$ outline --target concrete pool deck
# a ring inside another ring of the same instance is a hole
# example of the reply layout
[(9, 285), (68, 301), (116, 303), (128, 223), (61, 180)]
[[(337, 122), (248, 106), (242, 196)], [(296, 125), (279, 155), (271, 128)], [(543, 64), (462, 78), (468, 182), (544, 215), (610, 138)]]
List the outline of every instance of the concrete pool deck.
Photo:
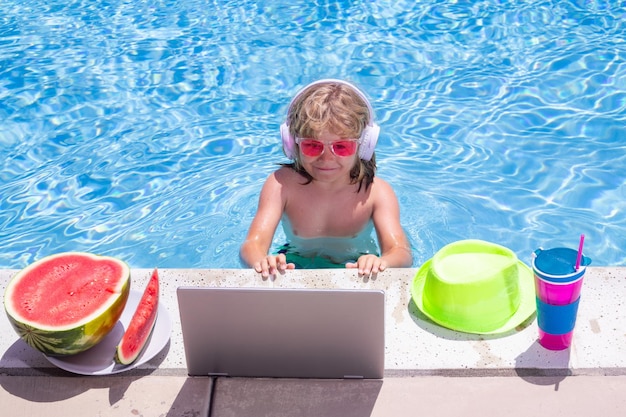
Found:
[[(505, 411), (508, 416), (537, 415), (548, 412), (553, 416), (601, 414), (605, 416), (623, 415), (626, 404), (626, 321), (626, 268), (590, 267), (586, 274), (573, 344), (568, 350), (547, 351), (537, 343), (537, 326), (534, 317), (515, 330), (504, 335), (482, 336), (454, 332), (434, 324), (417, 309), (410, 297), (410, 286), (417, 268), (388, 270), (374, 279), (359, 278), (353, 270), (296, 270), (272, 280), (264, 280), (251, 270), (238, 270), (160, 269), (162, 302), (169, 312), (173, 323), (170, 341), (153, 359), (135, 369), (119, 374), (103, 376), (79, 376), (57, 368), (18, 338), (3, 313), (0, 322), (0, 402), (3, 416), (58, 416), (81, 415), (117, 416), (261, 416), (385, 416), (424, 414), (429, 416), (492, 415)], [(179, 286), (383, 289), (386, 295), (386, 332), (385, 377), (381, 380), (324, 380), (253, 378), (187, 378), (175, 289)], [(132, 269), (133, 288), (142, 290), (150, 275), (150, 269)], [(0, 287), (3, 295), (8, 282), (17, 270), (0, 270)]]

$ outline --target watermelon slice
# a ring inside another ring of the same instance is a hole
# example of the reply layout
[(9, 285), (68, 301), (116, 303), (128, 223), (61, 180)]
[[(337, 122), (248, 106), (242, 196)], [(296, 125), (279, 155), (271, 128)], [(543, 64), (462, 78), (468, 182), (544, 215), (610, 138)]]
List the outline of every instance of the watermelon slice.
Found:
[(130, 289), (130, 270), (127, 264), (118, 259), (79, 252), (67, 252), (46, 257), (30, 265), (14, 276), (7, 286), (4, 295), (4, 307), (10, 322), (18, 334), (27, 344), (48, 355), (69, 355), (78, 353), (88, 349), (103, 339), (113, 328), (119, 319), (127, 302)]
[(155, 268), (140, 300), (136, 310), (116, 350), (115, 361), (120, 364), (128, 365), (134, 362), (139, 356), (146, 345), (156, 321), (158, 309), (159, 295), (159, 280), (157, 268)]

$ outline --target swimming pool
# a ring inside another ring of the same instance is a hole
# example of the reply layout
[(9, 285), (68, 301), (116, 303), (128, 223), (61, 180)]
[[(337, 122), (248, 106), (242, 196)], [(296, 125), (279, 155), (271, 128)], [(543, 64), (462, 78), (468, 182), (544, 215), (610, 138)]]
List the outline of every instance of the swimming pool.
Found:
[(298, 0), (232, 1), (169, 0), (129, 1), (6, 0), (0, 22), (0, 268), (20, 268), (45, 255), (67, 250), (82, 250), (122, 257), (134, 267), (239, 268), (238, 249), (255, 210), (262, 181), (284, 159), (277, 134), (291, 96), (311, 80), (333, 77), (353, 81), (370, 96), (383, 132), (377, 148), (378, 174), (393, 185), (400, 199), (403, 223), (414, 247), (415, 267), (429, 258), (442, 246), (458, 239), (479, 238), (506, 245), (527, 262), (535, 247), (576, 246), (581, 232), (586, 235), (585, 251), (595, 265), (626, 266), (626, 9), (614, 1), (302, 1)]

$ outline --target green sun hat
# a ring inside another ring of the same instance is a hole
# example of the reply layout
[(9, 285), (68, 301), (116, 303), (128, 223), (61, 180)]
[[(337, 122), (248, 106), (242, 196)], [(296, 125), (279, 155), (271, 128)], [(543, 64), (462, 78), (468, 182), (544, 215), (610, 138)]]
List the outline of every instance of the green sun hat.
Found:
[(505, 333), (517, 327), (529, 318), (536, 310), (534, 281), (532, 270), (517, 258), (514, 252), (500, 245), (480, 240), (462, 240), (444, 246), (428, 261), (420, 267), (414, 279), (411, 290), (412, 297), (419, 310), (436, 323), (450, 329), (468, 333), (483, 334)]

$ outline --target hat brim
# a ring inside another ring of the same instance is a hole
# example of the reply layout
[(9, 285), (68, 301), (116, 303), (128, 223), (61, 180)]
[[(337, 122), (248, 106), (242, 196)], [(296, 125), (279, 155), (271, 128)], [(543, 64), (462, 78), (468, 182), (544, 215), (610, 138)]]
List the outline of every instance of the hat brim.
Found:
[(508, 332), (520, 325), (536, 312), (536, 306), (534, 280), (532, 270), (522, 262), (518, 260), (518, 287), (520, 294), (520, 305), (516, 311), (504, 324), (497, 328), (489, 331), (479, 331), (465, 326), (452, 324), (453, 323), (443, 322), (425, 308), (423, 302), (423, 293), (426, 276), (431, 267), (432, 259), (430, 259), (420, 267), (415, 277), (411, 288), (412, 298), (419, 310), (434, 322), (442, 326), (450, 329), (467, 333), (480, 334), (495, 334)]

